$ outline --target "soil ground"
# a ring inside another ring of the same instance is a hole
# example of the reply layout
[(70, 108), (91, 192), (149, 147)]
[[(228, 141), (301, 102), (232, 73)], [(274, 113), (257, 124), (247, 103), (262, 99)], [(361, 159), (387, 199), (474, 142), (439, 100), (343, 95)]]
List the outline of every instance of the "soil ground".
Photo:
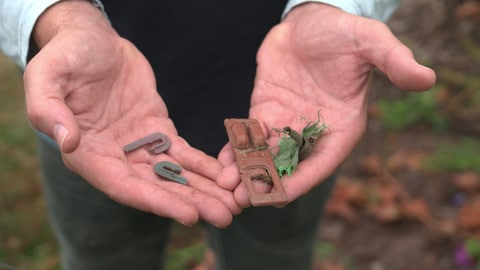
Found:
[[(387, 129), (378, 114), (378, 101), (383, 100), (398, 100), (405, 97), (405, 93), (390, 84), (382, 74), (375, 72), (373, 82), (368, 129), (363, 140), (341, 170), (338, 186), (320, 229), (319, 239), (331, 245), (325, 257), (318, 262), (318, 269), (399, 270), (425, 270), (476, 269), (473, 263), (461, 266), (455, 259), (455, 253), (466, 238), (477, 239), (477, 235), (460, 221), (465, 201), (475, 197), (477, 191), (468, 190), (466, 196), (461, 186), (456, 185), (455, 179), (469, 175), (473, 182), (480, 180), (478, 173), (438, 168), (433, 172), (425, 169), (421, 165), (427, 155), (432, 155), (444, 142), (457, 143), (468, 137), (478, 142), (479, 131), (477, 125), (479, 119), (472, 116), (478, 109), (471, 110), (463, 118), (458, 118), (460, 108), (446, 110), (450, 102), (440, 98), (441, 94), (435, 95), (438, 114), (448, 122), (448, 128), (440, 132), (428, 125), (417, 123), (407, 128), (394, 131)], [(404, 0), (388, 24), (397, 36), (410, 47), (419, 60), (437, 71), (439, 92), (446, 91), (451, 99), (466, 89), (466, 81), (475, 78), (480, 70), (480, 62), (478, 57), (480, 36), (480, 1), (450, 1)], [(379, 186), (386, 189), (394, 186), (393, 198), (380, 198), (380, 205), (385, 211), (378, 211), (362, 200), (362, 196), (352, 195), (355, 190), (372, 190)], [(460, 79), (462, 87), (452, 85), (452, 77), (454, 73), (465, 74)], [(471, 214), (480, 214), (479, 209), (474, 207)], [(347, 203), (348, 211), (337, 204)], [(455, 201), (461, 196), (462, 202)], [(412, 213), (405, 209), (414, 209)]]

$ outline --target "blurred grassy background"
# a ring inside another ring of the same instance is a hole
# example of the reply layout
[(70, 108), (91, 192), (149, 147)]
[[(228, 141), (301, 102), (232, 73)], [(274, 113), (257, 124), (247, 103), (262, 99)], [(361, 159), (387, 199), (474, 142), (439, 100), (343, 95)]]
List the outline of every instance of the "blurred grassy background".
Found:
[(0, 53), (0, 91), (1, 95), (0, 104), (0, 232), (0, 262), (7, 263), (21, 269), (54, 269), (58, 262), (57, 248), (49, 228), (45, 211), (45, 205), (41, 193), (39, 167), (36, 152), (36, 143), (34, 135), (26, 117), (20, 69), (4, 55)]

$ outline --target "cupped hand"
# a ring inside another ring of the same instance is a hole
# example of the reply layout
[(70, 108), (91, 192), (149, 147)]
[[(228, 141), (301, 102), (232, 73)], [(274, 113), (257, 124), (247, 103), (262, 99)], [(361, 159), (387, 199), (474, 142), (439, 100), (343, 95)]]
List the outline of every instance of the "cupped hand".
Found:
[[(385, 73), (392, 82), (401, 88), (409, 90), (426, 90), (435, 84), (435, 73), (430, 69), (418, 64), (410, 50), (394, 37), (386, 25), (381, 22), (348, 14), (331, 6), (315, 3), (301, 5), (291, 11), (285, 20), (270, 31), (258, 52), (257, 59), (258, 66), (249, 117), (260, 121), (267, 136), (271, 147), (277, 145), (279, 136), (275, 129), (289, 126), (300, 132), (307, 123), (317, 121), (320, 113), (322, 122), (329, 126), (326, 134), (318, 140), (310, 156), (301, 162), (293, 174), (282, 178), (289, 201), (293, 201), (306, 193), (331, 175), (351, 153), (365, 131), (367, 115), (367, 94), (372, 70), (375, 66)], [(235, 165), (231, 146), (227, 145), (220, 154), (219, 159), (225, 166), (217, 181), (222, 187), (234, 190), (236, 200), (243, 207), (249, 206), (248, 195), (245, 187), (240, 181), (238, 170)]]
[[(118, 36), (100, 12), (85, 2), (74, 3), (82, 6), (68, 11), (79, 13), (85, 7), (86, 21), (56, 28), (48, 42), (42, 42), (41, 33), (38, 42), (42, 48), (27, 66), (24, 77), (28, 115), (34, 127), (54, 139), (59, 146), (64, 161), (67, 166), (114, 200), (126, 205), (162, 216), (172, 218), (186, 225), (194, 225), (200, 218), (221, 228), (231, 224), (232, 215), (241, 212), (231, 192), (218, 187), (213, 180), (223, 167), (216, 159), (190, 146), (178, 134), (168, 114), (166, 106), (156, 91), (155, 77), (147, 61), (134, 45)], [(168, 151), (159, 155), (154, 155), (142, 148), (127, 154), (123, 150), (124, 145), (155, 132), (168, 134), (172, 144)], [(189, 179), (186, 186), (163, 180), (152, 171), (154, 164), (166, 160), (184, 167), (181, 175)], [(58, 14), (53, 7), (39, 19), (40, 27), (47, 25), (49, 19)], [(74, 15), (72, 20), (82, 20)], [(74, 2), (64, 1), (68, 5)]]

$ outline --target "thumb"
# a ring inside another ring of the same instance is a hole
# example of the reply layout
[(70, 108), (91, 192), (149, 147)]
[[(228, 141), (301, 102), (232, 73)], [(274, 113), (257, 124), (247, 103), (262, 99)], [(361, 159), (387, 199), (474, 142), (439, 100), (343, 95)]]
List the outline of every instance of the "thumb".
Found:
[(412, 52), (402, 44), (398, 44), (389, 51), (385, 52), (383, 59), (379, 64), (375, 64), (380, 70), (386, 74), (392, 83), (403, 89), (410, 90), (428, 90), (435, 84), (436, 78), (435, 72), (431, 69), (418, 63), (415, 59)]
[(65, 103), (65, 90), (62, 86), (62, 80), (55, 71), (55, 67), (46, 64), (34, 58), (26, 67), (24, 75), (24, 83), (27, 113), (28, 117), (34, 128), (46, 134), (56, 142), (62, 152), (69, 153), (74, 151), (78, 146), (80, 142), (80, 130), (72, 112)]
[(388, 76), (392, 83), (403, 89), (410, 90), (427, 90), (435, 84), (436, 78), (435, 72), (431, 69), (418, 63), (415, 58), (411, 50), (399, 41), (390, 31), (386, 25), (377, 22), (378, 29), (369, 29), (373, 31), (364, 32), (364, 38), (370, 40), (365, 44), (369, 44), (364, 56), (368, 62), (375, 66)]

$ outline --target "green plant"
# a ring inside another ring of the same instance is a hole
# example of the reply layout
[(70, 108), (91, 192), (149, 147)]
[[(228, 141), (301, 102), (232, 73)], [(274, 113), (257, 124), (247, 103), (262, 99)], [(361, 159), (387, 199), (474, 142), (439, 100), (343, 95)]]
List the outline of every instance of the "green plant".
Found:
[(316, 241), (314, 245), (314, 256), (317, 261), (330, 261), (335, 263), (334, 265), (338, 266), (338, 269), (355, 270), (356, 266), (354, 260), (348, 255), (342, 254), (341, 250), (335, 245), (335, 244), (323, 241)]
[(315, 258), (319, 259), (320, 260), (324, 260), (332, 257), (335, 256), (337, 250), (335, 245), (330, 243), (321, 241), (317, 241), (315, 244), (314, 249)]
[(192, 269), (192, 267), (202, 261), (204, 257), (205, 249), (205, 244), (201, 243), (197, 243), (183, 248), (179, 248), (169, 252), (166, 264), (164, 269), (175, 270), (181, 270)]
[(471, 171), (480, 172), (480, 141), (472, 138), (464, 138), (457, 142), (441, 143), (437, 149), (424, 161), (424, 167), (429, 170), (434, 171), (450, 171), (454, 172), (463, 171)]
[(404, 129), (420, 123), (428, 125), (436, 130), (444, 130), (447, 126), (447, 121), (442, 116), (439, 109), (439, 105), (435, 97), (436, 92), (438, 91), (438, 87), (436, 87), (429, 91), (421, 93), (410, 93), (404, 98), (397, 100), (390, 101), (388, 100), (382, 100), (378, 102), (380, 120), (390, 130), (396, 131)]

